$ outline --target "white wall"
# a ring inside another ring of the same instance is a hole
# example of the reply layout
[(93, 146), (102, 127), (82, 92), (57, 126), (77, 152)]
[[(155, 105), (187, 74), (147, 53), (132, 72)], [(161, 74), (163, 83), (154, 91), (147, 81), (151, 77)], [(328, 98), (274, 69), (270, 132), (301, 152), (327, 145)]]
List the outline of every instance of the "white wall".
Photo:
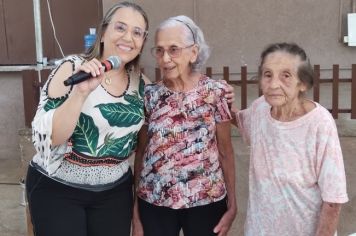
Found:
[[(333, 64), (339, 64), (343, 71), (344, 75), (350, 77), (350, 68), (352, 63), (356, 63), (356, 47), (348, 47), (340, 41), (341, 35), (345, 34), (346, 24), (345, 20), (346, 16), (351, 10), (351, 0), (263, 0), (182, 0), (178, 1), (162, 0), (136, 0), (135, 2), (142, 6), (149, 16), (150, 26), (149, 38), (144, 51), (142, 65), (149, 77), (153, 77), (154, 60), (149, 53), (149, 49), (153, 46), (153, 38), (154, 30), (158, 23), (170, 16), (182, 14), (192, 17), (203, 30), (207, 40), (212, 49), (212, 54), (206, 66), (213, 66), (213, 72), (217, 70), (221, 72), (223, 66), (229, 66), (231, 72), (239, 72), (241, 65), (247, 64), (249, 71), (256, 71), (260, 53), (267, 44), (282, 41), (295, 42), (302, 46), (310, 57), (312, 64), (320, 64), (324, 74), (330, 75), (330, 70)], [(105, 12), (117, 0), (103, 0), (103, 8)]]

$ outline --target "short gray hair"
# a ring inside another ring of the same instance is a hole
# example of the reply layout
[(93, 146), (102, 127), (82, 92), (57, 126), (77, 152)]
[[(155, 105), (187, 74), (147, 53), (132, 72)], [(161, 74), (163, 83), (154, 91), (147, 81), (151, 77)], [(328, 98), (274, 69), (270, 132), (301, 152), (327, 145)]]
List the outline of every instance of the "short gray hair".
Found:
[(171, 17), (165, 20), (161, 23), (160, 24), (156, 30), (156, 34), (162, 29), (179, 25), (185, 25), (186, 39), (188, 42), (186, 43), (193, 43), (197, 45), (198, 47), (198, 54), (197, 59), (191, 66), (193, 71), (200, 71), (205, 64), (208, 59), (210, 55), (210, 49), (205, 40), (204, 35), (201, 29), (195, 23), (192, 19), (187, 16), (183, 15), (181, 15), (177, 16)]

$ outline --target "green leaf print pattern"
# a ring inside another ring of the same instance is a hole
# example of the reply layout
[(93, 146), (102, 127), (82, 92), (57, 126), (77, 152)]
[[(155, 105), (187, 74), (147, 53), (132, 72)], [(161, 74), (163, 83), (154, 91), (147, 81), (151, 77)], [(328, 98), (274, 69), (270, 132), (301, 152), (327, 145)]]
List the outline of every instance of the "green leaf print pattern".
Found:
[(102, 115), (108, 122), (112, 126), (123, 127), (127, 127), (138, 124), (142, 120), (144, 116), (143, 109), (143, 102), (139, 99), (137, 91), (135, 90), (134, 95), (130, 95), (126, 94), (123, 98), (130, 104), (115, 103), (105, 104), (101, 104), (97, 105)]
[(72, 137), (75, 141), (72, 148), (80, 152), (84, 152), (89, 153), (93, 155), (96, 155), (96, 151), (98, 142), (99, 135), (99, 131), (93, 120), (93, 118), (83, 113), (81, 113), (77, 124), (73, 134)]
[[(139, 84), (139, 94), (141, 98), (144, 96), (144, 89), (145, 83), (143, 79), (141, 77)], [(141, 75), (142, 77), (142, 74)]]
[(110, 134), (105, 137), (105, 142), (103, 147), (100, 150), (97, 155), (98, 156), (119, 156), (124, 157), (128, 156), (131, 152), (131, 151), (136, 145), (136, 140), (137, 132), (132, 132), (127, 135), (123, 137), (116, 139), (112, 139)]
[(130, 103), (135, 105), (136, 106), (140, 107), (143, 106), (143, 101), (138, 98), (138, 92), (136, 91), (132, 92), (134, 93), (134, 95), (126, 94), (124, 97), (124, 99)]
[[(73, 144), (73, 149), (79, 152), (85, 153), (89, 153), (93, 156), (102, 157), (108, 156), (123, 157), (127, 157), (136, 146), (137, 144), (137, 132), (132, 132), (120, 138), (112, 138), (113, 134), (108, 134), (104, 139), (104, 143), (98, 147), (99, 131), (92, 118), (82, 112), (72, 137), (75, 141)], [(143, 108), (143, 102), (137, 91), (133, 91), (133, 95), (126, 94), (124, 98), (129, 104), (116, 103), (102, 104), (97, 105), (102, 115), (108, 122), (110, 126), (123, 127), (128, 127), (140, 123), (144, 117)]]
[(59, 98), (55, 99), (48, 99), (44, 107), (44, 109), (46, 112), (52, 109), (54, 109), (60, 106), (66, 99), (67, 98)]

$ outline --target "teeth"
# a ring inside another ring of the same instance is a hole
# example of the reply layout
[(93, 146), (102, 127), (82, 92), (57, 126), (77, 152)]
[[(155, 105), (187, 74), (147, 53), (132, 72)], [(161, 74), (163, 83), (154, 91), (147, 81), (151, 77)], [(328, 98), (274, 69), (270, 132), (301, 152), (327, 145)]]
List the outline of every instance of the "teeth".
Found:
[(121, 45), (119, 45), (119, 48), (125, 51), (131, 51), (132, 49), (132, 48), (127, 46)]
[(175, 68), (173, 67), (169, 67), (171, 68), (165, 68), (165, 70), (171, 70)]

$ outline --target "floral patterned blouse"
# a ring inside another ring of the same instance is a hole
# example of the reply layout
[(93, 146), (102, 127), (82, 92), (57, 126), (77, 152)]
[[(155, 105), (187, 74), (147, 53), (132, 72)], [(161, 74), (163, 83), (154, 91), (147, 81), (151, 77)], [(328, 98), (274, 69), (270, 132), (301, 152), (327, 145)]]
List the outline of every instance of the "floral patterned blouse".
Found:
[[(52, 118), (55, 111), (68, 97), (70, 93), (58, 98), (50, 98), (47, 92), (49, 84), (58, 69), (57, 67), (50, 75), (41, 93), (39, 106), (32, 124), (33, 142), (37, 152), (31, 164), (43, 173), (51, 178), (68, 185), (94, 191), (101, 191), (113, 187), (124, 174), (128, 173), (129, 167), (128, 159), (135, 150), (137, 141), (137, 134), (144, 122), (143, 96), (144, 88), (144, 82), (139, 73), (128, 72), (129, 82), (125, 92), (120, 96), (114, 96), (110, 94), (100, 85), (88, 96), (82, 108), (80, 116), (74, 131), (67, 143), (57, 146), (51, 146)], [(83, 62), (83, 58), (76, 56), (70, 56), (62, 62), (71, 62), (73, 72)]]
[(222, 171), (218, 158), (218, 150), (216, 136), (216, 124), (222, 122), (228, 122), (231, 118), (228, 106), (224, 96), (227, 84), (223, 80), (218, 81), (202, 76), (196, 88), (187, 92), (176, 92), (168, 89), (162, 82), (145, 86), (145, 98), (146, 120), (148, 124), (148, 134), (149, 142), (144, 156), (143, 167), (138, 188), (138, 197), (152, 204), (176, 209), (187, 208), (209, 204), (223, 199), (226, 194), (226, 189)]

